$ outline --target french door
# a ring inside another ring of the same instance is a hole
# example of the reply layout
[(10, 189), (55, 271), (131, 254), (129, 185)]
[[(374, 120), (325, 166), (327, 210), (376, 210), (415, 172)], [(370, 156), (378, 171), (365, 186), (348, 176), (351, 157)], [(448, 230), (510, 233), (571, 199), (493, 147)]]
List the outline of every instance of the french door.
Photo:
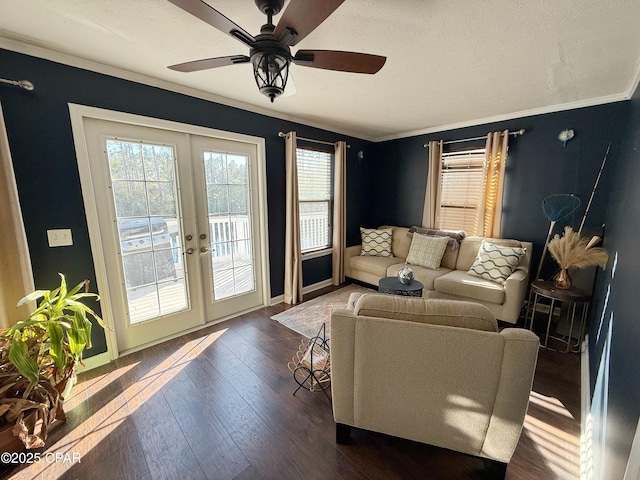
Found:
[(259, 201), (258, 144), (171, 129), (137, 125), (132, 123), (87, 117), (83, 117), (83, 133), (90, 176), (81, 174), (84, 192), (89, 181), (97, 218), (98, 238), (92, 234), (92, 248), (97, 241), (104, 258), (104, 274), (118, 349), (122, 352), (198, 327), (206, 322), (220, 319), (267, 304), (263, 259), (264, 249)]

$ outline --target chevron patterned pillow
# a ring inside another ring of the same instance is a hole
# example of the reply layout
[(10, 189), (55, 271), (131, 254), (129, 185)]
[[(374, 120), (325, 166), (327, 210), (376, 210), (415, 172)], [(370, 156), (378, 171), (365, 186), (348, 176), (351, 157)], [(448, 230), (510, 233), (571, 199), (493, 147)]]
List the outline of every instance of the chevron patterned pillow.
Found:
[(372, 256), (393, 257), (391, 246), (392, 242), (392, 228), (380, 230), (361, 228), (360, 229), (362, 241), (362, 245), (361, 256)]
[(525, 249), (517, 247), (508, 247), (494, 244), (487, 241), (483, 240), (475, 260), (467, 274), (487, 279), (500, 284), (504, 284), (506, 280), (516, 269), (521, 259), (525, 254)]

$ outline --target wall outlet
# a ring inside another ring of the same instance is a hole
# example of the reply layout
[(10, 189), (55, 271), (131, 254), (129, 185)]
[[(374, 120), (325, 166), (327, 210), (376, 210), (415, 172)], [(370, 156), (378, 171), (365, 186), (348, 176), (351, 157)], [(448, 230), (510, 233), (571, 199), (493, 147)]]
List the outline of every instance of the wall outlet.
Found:
[(70, 246), (73, 245), (72, 234), (71, 229), (54, 229), (52, 230), (47, 230), (47, 234), (49, 246), (50, 247)]

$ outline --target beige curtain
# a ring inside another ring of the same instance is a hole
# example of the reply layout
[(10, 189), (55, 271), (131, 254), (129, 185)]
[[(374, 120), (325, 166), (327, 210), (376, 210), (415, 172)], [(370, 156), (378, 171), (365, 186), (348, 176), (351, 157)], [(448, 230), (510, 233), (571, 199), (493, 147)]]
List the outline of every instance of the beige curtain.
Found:
[(298, 183), (296, 149), (297, 148), (296, 133), (292, 131), (286, 134), (285, 166), (286, 170), (286, 220), (285, 243), (285, 267), (284, 290), (284, 302), (288, 304), (296, 304), (302, 300), (302, 272), (299, 211), (298, 194)]
[(344, 252), (346, 245), (346, 159), (347, 144), (343, 141), (336, 142), (334, 160), (334, 187), (333, 210), (333, 228), (332, 251), (332, 275), (333, 285), (339, 285), (345, 282), (344, 263)]
[(443, 146), (443, 141), (431, 141), (429, 144), (429, 164), (426, 191), (423, 213), (422, 226), (428, 228), (435, 229), (439, 229), (439, 203), (440, 185), (441, 161)]
[(506, 130), (502, 132), (493, 132), (488, 134), (486, 144), (485, 195), (482, 209), (478, 224), (478, 235), (489, 237), (500, 238), (503, 193), (504, 187), (504, 178), (507, 154), (509, 132)]
[(30, 257), (21, 212), (10, 152), (1, 105), (0, 106), (0, 328), (8, 328), (19, 320), (27, 317), (29, 313), (29, 305), (17, 309), (16, 304), (21, 298), (35, 290)]

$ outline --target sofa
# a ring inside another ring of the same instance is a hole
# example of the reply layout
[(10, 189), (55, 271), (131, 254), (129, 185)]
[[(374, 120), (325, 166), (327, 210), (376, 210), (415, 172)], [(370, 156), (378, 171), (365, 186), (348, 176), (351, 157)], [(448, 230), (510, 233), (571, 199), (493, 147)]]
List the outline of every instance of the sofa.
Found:
[[(495, 244), (513, 247), (521, 247), (526, 250), (516, 269), (503, 284), (468, 274), (482, 244), (484, 237), (470, 236), (465, 238), (457, 245), (450, 245), (446, 247), (439, 269), (430, 269), (415, 265), (409, 265), (414, 272), (414, 278), (424, 284), (423, 297), (472, 301), (485, 305), (498, 319), (513, 324), (517, 323), (527, 291), (532, 249), (532, 243), (505, 239), (485, 239)], [(351, 279), (377, 286), (380, 279), (386, 276), (397, 276), (398, 270), (404, 267), (412, 241), (407, 227), (383, 226), (379, 229), (392, 229), (392, 257), (361, 255), (361, 244), (345, 248), (345, 276)]]
[(462, 301), (407, 297), (375, 293), (353, 294), (347, 307), (332, 309), (330, 326), (332, 378), (332, 401), (337, 443), (350, 443), (350, 427), (383, 433), (481, 457), (491, 478), (504, 478), (506, 467), (518, 443), (527, 409), (538, 354), (539, 338), (526, 328), (508, 328), (498, 331), (496, 319), (487, 308), (480, 304)]

